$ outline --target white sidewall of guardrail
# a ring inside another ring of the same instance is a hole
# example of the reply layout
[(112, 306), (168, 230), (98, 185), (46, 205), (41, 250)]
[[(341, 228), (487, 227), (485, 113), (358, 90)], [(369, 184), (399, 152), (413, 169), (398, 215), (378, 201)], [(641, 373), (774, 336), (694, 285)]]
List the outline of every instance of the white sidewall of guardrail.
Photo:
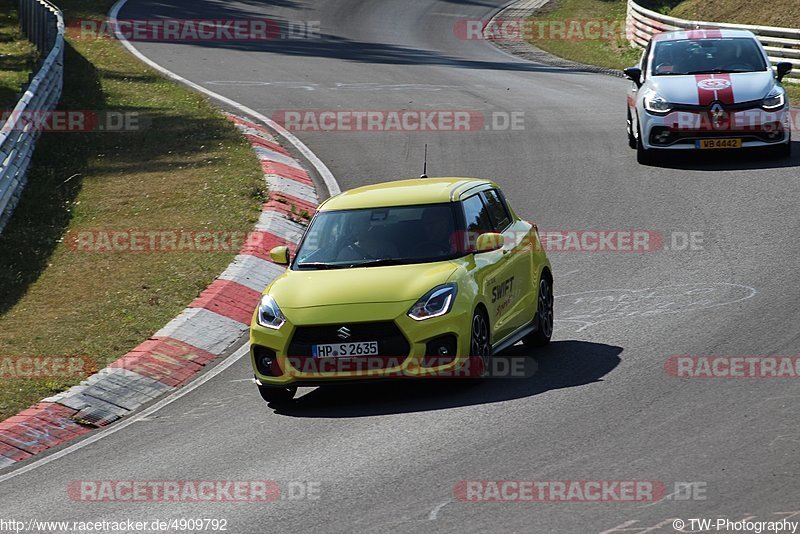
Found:
[(0, 130), (0, 233), (6, 225), (27, 181), (27, 173), (37, 140), (41, 132), (35, 121), (35, 117), (53, 110), (60, 100), (63, 86), (64, 22), (62, 11), (45, 0), (21, 0), (20, 5), (20, 20), (22, 28), (28, 39), (35, 44), (44, 58), (40, 67)]
[(748, 30), (754, 32), (764, 47), (773, 65), (782, 62), (789, 62), (795, 66), (795, 71), (784, 80), (794, 83), (800, 83), (800, 29), (763, 26), (755, 26), (739, 24), (702, 21), (690, 21), (668, 16), (642, 7), (637, 4), (632, 0), (628, 0), (627, 9), (627, 37), (631, 44), (640, 48), (644, 48), (650, 40), (653, 34), (665, 31), (692, 29), (707, 29), (714, 28)]

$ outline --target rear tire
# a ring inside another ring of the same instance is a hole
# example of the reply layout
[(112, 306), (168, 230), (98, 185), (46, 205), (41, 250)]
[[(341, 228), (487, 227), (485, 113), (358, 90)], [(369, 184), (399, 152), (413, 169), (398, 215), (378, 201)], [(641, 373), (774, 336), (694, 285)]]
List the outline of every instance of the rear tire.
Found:
[(550, 341), (552, 336), (554, 319), (553, 307), (554, 301), (552, 285), (548, 277), (543, 275), (540, 280), (539, 288), (537, 312), (536, 316), (537, 322), (537, 330), (527, 336), (523, 339), (524, 343), (529, 346), (540, 347), (547, 345)]
[(263, 400), (270, 404), (276, 404), (274, 405), (284, 404), (292, 401), (297, 390), (297, 387), (273, 387), (260, 385), (258, 388), (260, 394)]

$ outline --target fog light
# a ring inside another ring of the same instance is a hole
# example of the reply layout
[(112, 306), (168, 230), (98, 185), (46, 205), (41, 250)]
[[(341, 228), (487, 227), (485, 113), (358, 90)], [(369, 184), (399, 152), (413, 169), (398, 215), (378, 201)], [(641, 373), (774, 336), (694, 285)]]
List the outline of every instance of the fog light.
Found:
[(455, 359), (457, 346), (457, 340), (455, 335), (449, 334), (432, 339), (426, 345), (426, 354), (423, 358), (421, 364), (424, 367), (434, 367), (449, 364)]
[(662, 127), (654, 127), (651, 132), (651, 142), (654, 144), (663, 145), (668, 144), (671, 140), (672, 136), (672, 132), (668, 128)]
[(253, 354), (257, 370), (263, 376), (279, 376), (283, 374), (278, 363), (275, 351), (264, 347), (253, 345)]

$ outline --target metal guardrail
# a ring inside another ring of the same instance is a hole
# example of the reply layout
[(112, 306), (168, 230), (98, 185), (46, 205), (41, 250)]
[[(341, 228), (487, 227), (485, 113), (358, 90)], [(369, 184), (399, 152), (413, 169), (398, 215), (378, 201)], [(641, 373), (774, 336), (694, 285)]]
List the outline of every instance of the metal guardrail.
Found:
[(781, 62), (789, 62), (795, 66), (795, 71), (784, 79), (789, 82), (800, 83), (800, 29), (787, 28), (701, 21), (691, 21), (672, 17), (641, 7), (632, 0), (628, 0), (627, 9), (627, 37), (631, 44), (643, 48), (647, 45), (653, 34), (665, 31), (689, 29), (729, 29), (750, 30), (755, 34), (764, 46), (770, 60), (774, 64)]
[(0, 130), (0, 233), (5, 227), (27, 181), (27, 171), (41, 130), (35, 124), (35, 116), (53, 110), (60, 100), (63, 84), (64, 22), (62, 11), (45, 0), (19, 0), (20, 25), (23, 33), (38, 49), (43, 59), (38, 70)]

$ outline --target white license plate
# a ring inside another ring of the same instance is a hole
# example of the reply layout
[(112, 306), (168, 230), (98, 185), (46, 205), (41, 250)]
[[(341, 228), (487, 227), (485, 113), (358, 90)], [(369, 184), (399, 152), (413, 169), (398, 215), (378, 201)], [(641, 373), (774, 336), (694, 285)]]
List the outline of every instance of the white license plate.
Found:
[(378, 355), (378, 341), (370, 341), (368, 342), (357, 342), (345, 343), (312, 345), (312, 354), (314, 358), (352, 357), (353, 356), (371, 356)]

